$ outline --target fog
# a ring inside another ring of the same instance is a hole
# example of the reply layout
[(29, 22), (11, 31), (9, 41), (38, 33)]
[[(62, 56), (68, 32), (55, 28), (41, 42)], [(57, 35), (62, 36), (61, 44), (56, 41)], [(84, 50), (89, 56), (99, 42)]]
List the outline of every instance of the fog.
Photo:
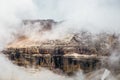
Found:
[(36, 69), (34, 68), (29, 68), (19, 67), (16, 65), (15, 65), (9, 61), (5, 55), (1, 54), (0, 55), (0, 80), (44, 80), (42, 79), (47, 80), (51, 80), (49, 79), (56, 80), (119, 80), (119, 77), (120, 75), (117, 75), (117, 76), (113, 74), (107, 69), (103, 68), (90, 73), (87, 75), (82, 73), (82, 71), (77, 71), (74, 76), (65, 76), (67, 75), (53, 73), (53, 72), (45, 68)]
[[(56, 29), (56, 26), (50, 33), (54, 34), (50, 36), (64, 35), (68, 33), (71, 33), (78, 32), (81, 30), (86, 30), (96, 34), (97, 33), (102, 32), (106, 32), (119, 33), (120, 27), (120, 1), (118, 0), (18, 0), (20, 1), (14, 0), (0, 0), (0, 50), (3, 50), (6, 45), (7, 44), (15, 39), (14, 35), (15, 35), (22, 32), (20, 31), (26, 30), (27, 33), (28, 29), (26, 29), (22, 28), (21, 24), (22, 20), (29, 19), (53, 19), (56, 21), (62, 21), (62, 24), (58, 25)], [(26, 70), (26, 69), (18, 67), (19, 66), (13, 65), (1, 52), (0, 57), (0, 79), (3, 80), (50, 80), (50, 79), (55, 80), (84, 80), (84, 73), (83, 75), (81, 71), (77, 72), (75, 77), (72, 77), (72, 78), (56, 74), (46, 69), (42, 69), (39, 71), (34, 72), (36, 73), (31, 72), (30, 73), (31, 69)], [(120, 57), (118, 58), (116, 58), (119, 53), (118, 51), (116, 54), (112, 54), (110, 58), (110, 61), (112, 58), (113, 62), (110, 62), (110, 65), (113, 65), (117, 60), (117, 63), (120, 59)], [(108, 80), (113, 80), (113, 78), (109, 78)], [(104, 77), (101, 79), (104, 80)], [(103, 73), (104, 75), (104, 71), (103, 69)], [(32, 31), (31, 29), (30, 34)], [(47, 34), (46, 34), (47, 36), (49, 35)], [(29, 34), (28, 32), (27, 35)]]
[[(22, 0), (18, 1), (14, 0), (0, 0), (0, 36), (4, 38), (5, 39), (1, 39), (2, 44), (3, 43), (8, 42), (11, 37), (11, 33), (12, 34), (20, 31), (17, 31), (21, 29), (21, 26), (17, 25), (20, 24), (22, 20), (29, 19), (53, 19), (57, 21), (63, 21), (63, 22), (58, 28), (53, 30), (54, 33), (61, 34), (62, 32), (62, 34), (70, 32), (79, 32), (82, 28), (84, 31), (84, 29), (94, 33), (97, 33), (102, 31), (107, 32), (119, 32), (120, 26), (119, 20), (120, 22), (120, 4), (119, 6), (120, 2), (119, 0), (79, 0), (43, 0), (45, 1), (37, 0)], [(0, 44), (0, 45), (4, 46), (1, 44)], [(6, 40), (5, 42), (3, 41)]]
[[(62, 25), (64, 30), (67, 29), (78, 30), (82, 29), (86, 29), (92, 32), (109, 31), (114, 32), (118, 31), (120, 24), (119, 22), (120, 18), (120, 5), (119, 7), (120, 1), (118, 0), (83, 0), (51, 0), (47, 0), (43, 1), (37, 1), (38, 3), (37, 7), (42, 7), (40, 8), (39, 9), (39, 13), (42, 15), (39, 17), (44, 18), (52, 18), (59, 21), (60, 20), (66, 21), (64, 25)], [(43, 8), (44, 6), (44, 10)]]
[(36, 71), (34, 68), (27, 68), (19, 67), (15, 65), (12, 64), (4, 55), (0, 54), (0, 80), (44, 80), (42, 79), (47, 80), (51, 80), (49, 79), (56, 80), (83, 80), (84, 78), (83, 74), (82, 73), (82, 72), (77, 73), (77, 75), (72, 77), (68, 77), (64, 75), (60, 75), (56, 74), (49, 70), (44, 68), (40, 68), (40, 70), (37, 69)]

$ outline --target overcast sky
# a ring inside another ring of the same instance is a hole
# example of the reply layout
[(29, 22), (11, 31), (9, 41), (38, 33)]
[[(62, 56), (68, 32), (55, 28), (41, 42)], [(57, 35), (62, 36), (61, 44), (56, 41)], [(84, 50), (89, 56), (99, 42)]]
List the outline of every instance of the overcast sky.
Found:
[[(75, 29), (78, 30), (84, 28), (91, 31), (106, 31), (106, 30), (110, 31), (119, 32), (120, 30), (120, 0), (18, 0), (0, 0), (0, 35), (6, 35), (3, 33), (9, 33), (14, 26), (13, 25), (24, 19), (53, 19), (57, 21), (61, 21), (62, 20), (66, 22), (66, 24), (68, 24), (66, 29), (71, 29), (71, 30)], [(74, 25), (71, 27), (67, 27), (71, 25)], [(63, 29), (65, 29), (64, 27)]]
[[(104, 30), (115, 31), (115, 32), (119, 30), (120, 28), (120, 0), (35, 0), (34, 3), (38, 5), (35, 6), (37, 6), (39, 15), (39, 18), (49, 18), (54, 19), (58, 21), (62, 20), (67, 21), (69, 21), (70, 25), (71, 23), (74, 24), (79, 25), (79, 27), (83, 28), (83, 27), (89, 30), (93, 29), (98, 31), (99, 30)], [(77, 26), (76, 28), (78, 28)]]

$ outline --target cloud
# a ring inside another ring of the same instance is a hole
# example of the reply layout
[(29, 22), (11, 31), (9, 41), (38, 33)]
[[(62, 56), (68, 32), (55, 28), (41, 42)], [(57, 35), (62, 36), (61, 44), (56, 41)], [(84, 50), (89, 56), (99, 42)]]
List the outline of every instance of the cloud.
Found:
[(30, 19), (37, 18), (37, 10), (36, 6), (33, 2), (32, 0), (22, 0), (18, 1), (14, 0), (0, 0), (0, 38), (1, 36), (0, 41), (0, 48), (2, 49), (3, 46), (11, 40), (13, 39), (13, 38), (12, 34), (16, 32), (18, 32), (18, 31), (20, 28), (20, 21), (21, 23), (22, 19), (26, 19), (26, 18)]
[[(6, 44), (13, 40), (14, 40), (13, 34), (17, 33), (18, 32), (22, 29), (20, 24), (23, 19), (46, 19), (50, 18), (59, 21), (63, 20), (65, 22), (55, 28), (55, 29), (51, 30), (53, 31), (52, 33), (56, 35), (57, 34), (58, 35), (62, 33), (62, 35), (69, 33), (75, 32), (79, 32), (82, 29), (86, 29), (89, 31), (94, 33), (103, 31), (108, 32), (118, 32), (119, 34), (120, 26), (120, 1), (118, 0), (18, 0), (0, 0), (0, 50), (3, 49)], [(17, 68), (2, 56), (0, 54), (0, 78), (7, 80), (6, 79), (8, 78), (6, 76), (7, 74), (10, 80), (11, 75), (12, 71), (16, 77), (20, 80), (26, 78), (24, 79), (28, 80), (31, 74), (28, 73), (22, 69)], [(39, 76), (41, 76), (36, 79), (42, 79), (46, 78), (46, 80), (48, 80), (47, 76), (49, 76), (53, 78), (53, 80), (58, 80), (58, 79), (62, 80), (67, 79), (63, 77), (63, 76), (59, 78), (59, 75), (57, 75), (49, 71), (47, 71), (45, 72), (41, 72)], [(31, 79), (33, 80), (37, 78), (32, 76), (31, 76)], [(15, 70), (14, 71), (11, 69), (15, 68)], [(50, 72), (50, 75), (46, 73)], [(21, 74), (26, 74), (24, 75), (19, 75)], [(71, 78), (66, 78), (69, 80)], [(5, 70), (4, 72), (3, 74), (3, 70)], [(45, 75), (41, 75), (43, 74), (47, 74)], [(71, 80), (75, 80), (73, 79), (71, 79)]]
[(120, 5), (119, 7), (120, 1), (118, 0), (83, 0), (85, 1), (81, 0), (47, 0), (43, 1), (39, 0), (38, 3), (39, 4), (38, 7), (41, 18), (50, 18), (60, 21), (58, 20), (63, 20), (67, 21), (68, 26), (72, 24), (74, 25), (74, 27), (72, 26), (73, 29), (79, 29), (84, 28), (92, 32), (109, 31), (114, 32), (118, 31), (120, 25), (119, 20), (120, 22)]

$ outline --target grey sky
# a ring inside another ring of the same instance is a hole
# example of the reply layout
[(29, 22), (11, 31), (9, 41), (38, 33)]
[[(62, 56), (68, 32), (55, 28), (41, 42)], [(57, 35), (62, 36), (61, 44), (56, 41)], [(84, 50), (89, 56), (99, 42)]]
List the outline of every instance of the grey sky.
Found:
[(89, 30), (93, 31), (93, 29), (99, 31), (101, 30), (102, 31), (106, 30), (111, 31), (118, 31), (120, 28), (120, 0), (35, 0), (34, 3), (38, 5), (35, 6), (37, 6), (39, 15), (39, 18), (50, 18), (54, 19), (58, 21), (63, 20), (68, 21), (70, 24), (71, 26), (71, 22), (74, 25), (79, 25), (79, 27), (75, 27), (78, 29), (85, 28)]
[(86, 10), (87, 9), (83, 8), (87, 6), (83, 6), (87, 4), (91, 5), (89, 4), (93, 5), (97, 5), (97, 7), (107, 9), (107, 7), (110, 11), (110, 8), (115, 10), (120, 11), (120, 0), (83, 0), (85, 1), (81, 0), (33, 0), (36, 5), (37, 3), (38, 11), (39, 9), (39, 14), (41, 14), (40, 17), (47, 18), (53, 18), (57, 20), (62, 19), (64, 19), (66, 13), (67, 16), (66, 12), (65, 14), (65, 9), (66, 11), (69, 10), (71, 11), (69, 12), (75, 11), (71, 9), (76, 9), (78, 10), (79, 9), (80, 11), (81, 7)]
[[(20, 21), (24, 19), (53, 19), (59, 21), (63, 20), (66, 21), (62, 28), (61, 30), (70, 30), (70, 31), (83, 29), (83, 28), (93, 32), (104, 31), (108, 31), (119, 32), (120, 30), (120, 0), (18, 0), (20, 1), (14, 0), (0, 0), (0, 36), (5, 36), (5, 32), (6, 33), (14, 32), (12, 31), (17, 27), (12, 25), (14, 25)], [(18, 25), (17, 28), (19, 28)], [(6, 37), (8, 37), (7, 34)], [(11, 29), (8, 29), (9, 28)], [(7, 29), (7, 32), (6, 31)]]

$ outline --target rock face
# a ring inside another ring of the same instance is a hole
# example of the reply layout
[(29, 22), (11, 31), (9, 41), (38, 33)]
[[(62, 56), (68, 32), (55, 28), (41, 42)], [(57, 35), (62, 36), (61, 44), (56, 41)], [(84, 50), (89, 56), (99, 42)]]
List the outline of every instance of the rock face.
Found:
[(51, 19), (46, 19), (48, 20), (23, 20), (23, 24), (25, 25), (32, 24), (38, 24), (44, 26), (43, 29), (44, 30), (49, 30), (53, 28), (51, 27), (55, 24), (57, 24), (57, 22), (55, 22), (55, 21)]
[(37, 68), (42, 67), (46, 67), (52, 70), (56, 69), (60, 69), (62, 71), (66, 73), (73, 73), (73, 72), (78, 70), (80, 69), (84, 71), (84, 72), (88, 72), (96, 69), (100, 67), (101, 64), (99, 58), (95, 55), (86, 55), (75, 53), (66, 53), (64, 52), (66, 51), (61, 48), (49, 49), (45, 49), (38, 47), (34, 47), (32, 48), (20, 48), (18, 49), (10, 48), (5, 51), (4, 50), (4, 54), (8, 56), (11, 61), (15, 64), (17, 64), (17, 65), (26, 67), (29, 66), (33, 67), (34, 65)]
[[(28, 66), (39, 68), (40, 67), (45, 67), (49, 69), (54, 71), (57, 69), (62, 70), (60, 71), (64, 72), (68, 74), (71, 74), (78, 70), (82, 70), (86, 73), (100, 68), (104, 66), (104, 67), (108, 67), (108, 65), (103, 65), (101, 59), (107, 60), (110, 55), (111, 48), (112, 49), (119, 49), (119, 39), (117, 35), (113, 34), (104, 33), (95, 35), (90, 34), (92, 33), (81, 31), (80, 33), (72, 34), (71, 33), (69, 37), (62, 38), (64, 39), (48, 40), (42, 41), (42, 42), (38, 40), (37, 41), (31, 40), (31, 38), (24, 36), (20, 37), (19, 36), (17, 40), (9, 44), (3, 52), (13, 63), (18, 65), (21, 66), (27, 67)], [(52, 26), (57, 24), (58, 23), (52, 20), (24, 20), (23, 23), (24, 25), (28, 25), (28, 24), (32, 25), (40, 23), (39, 25), (42, 25), (42, 27), (41, 31), (48, 31), (52, 29)]]

